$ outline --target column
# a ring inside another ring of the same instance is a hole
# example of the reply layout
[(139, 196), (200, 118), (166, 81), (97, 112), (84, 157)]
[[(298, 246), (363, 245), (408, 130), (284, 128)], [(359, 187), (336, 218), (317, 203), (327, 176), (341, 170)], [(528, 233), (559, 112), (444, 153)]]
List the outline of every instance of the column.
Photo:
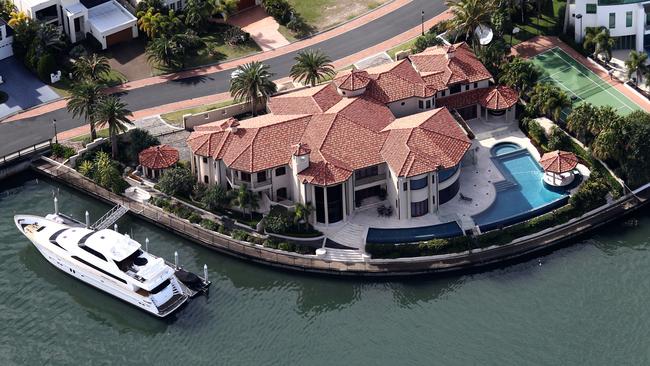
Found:
[(635, 20), (636, 22), (635, 29), (636, 27), (636, 51), (644, 51), (644, 38), (645, 30), (646, 16), (645, 9), (643, 4), (639, 4), (637, 8), (636, 15), (637, 15)]
[(438, 168), (435, 172), (435, 206), (436, 212), (438, 212), (440, 203), (439, 202), (439, 170)]
[(427, 175), (427, 184), (428, 204), (428, 210), (429, 214), (433, 214), (434, 212), (433, 208), (434, 203), (432, 197), (432, 191), (433, 187), (432, 182), (432, 174), (430, 173), (428, 174)]
[(325, 225), (327, 226), (329, 225), (328, 208), (328, 203), (327, 188), (325, 185), (323, 188), (323, 193), (324, 211)]

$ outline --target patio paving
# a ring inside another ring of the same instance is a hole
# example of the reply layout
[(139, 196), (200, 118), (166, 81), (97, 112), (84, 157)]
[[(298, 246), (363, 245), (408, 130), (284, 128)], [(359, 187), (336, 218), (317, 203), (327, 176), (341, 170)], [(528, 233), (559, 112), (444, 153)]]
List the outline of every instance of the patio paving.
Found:
[(228, 19), (228, 23), (238, 26), (250, 34), (253, 39), (263, 51), (269, 51), (290, 44), (290, 43), (278, 30), (280, 25), (259, 6), (256, 6), (248, 10), (242, 12)]
[(0, 91), (4, 91), (9, 95), (9, 99), (4, 103), (0, 104), (0, 119), (34, 106), (60, 98), (60, 97), (55, 91), (29, 72), (22, 64), (19, 60), (14, 57), (10, 57), (0, 61), (0, 76), (2, 76), (4, 83), (0, 85)]

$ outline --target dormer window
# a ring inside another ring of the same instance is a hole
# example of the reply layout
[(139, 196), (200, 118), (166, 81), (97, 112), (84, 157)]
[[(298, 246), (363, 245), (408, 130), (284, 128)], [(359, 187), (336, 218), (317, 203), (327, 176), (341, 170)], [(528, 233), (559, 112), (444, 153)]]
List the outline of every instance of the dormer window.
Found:
[(460, 84), (456, 84), (449, 87), (450, 93), (451, 94), (453, 94), (461, 92), (461, 86)]
[(244, 172), (240, 172), (240, 179), (245, 182), (250, 182), (251, 180), (251, 175), (248, 173)]

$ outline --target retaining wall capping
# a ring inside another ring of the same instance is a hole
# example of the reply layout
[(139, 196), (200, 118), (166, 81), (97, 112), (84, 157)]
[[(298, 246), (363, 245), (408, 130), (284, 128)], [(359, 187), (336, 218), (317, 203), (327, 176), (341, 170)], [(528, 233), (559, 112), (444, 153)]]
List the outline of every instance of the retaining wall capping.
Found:
[(218, 233), (196, 226), (145, 203), (140, 203), (106, 190), (70, 168), (65, 166), (57, 169), (58, 163), (43, 157), (32, 165), (33, 169), (46, 176), (83, 191), (90, 195), (110, 204), (122, 204), (128, 207), (131, 213), (197, 243), (226, 254), (258, 263), (286, 269), (323, 274), (366, 276), (407, 276), (423, 274), (444, 273), (470, 270), (526, 257), (534, 253), (548, 250), (560, 244), (628, 214), (643, 206), (650, 197), (650, 183), (606, 205), (602, 206), (568, 222), (539, 232), (529, 236), (516, 239), (508, 244), (463, 252), (438, 256), (391, 259), (371, 259), (354, 263), (326, 260), (313, 255), (305, 255), (277, 250), (253, 244), (244, 243)]

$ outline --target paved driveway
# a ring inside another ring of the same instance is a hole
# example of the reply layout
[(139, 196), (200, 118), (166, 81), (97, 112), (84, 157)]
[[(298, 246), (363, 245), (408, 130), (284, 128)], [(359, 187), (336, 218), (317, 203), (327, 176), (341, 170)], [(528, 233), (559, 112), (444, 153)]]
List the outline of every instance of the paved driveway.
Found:
[(0, 104), (0, 119), (19, 111), (53, 100), (59, 98), (59, 95), (33, 75), (23, 66), (21, 62), (14, 57), (10, 57), (0, 61), (0, 74), (5, 82), (0, 85), (0, 90), (5, 92), (9, 95), (9, 99), (4, 103)]

